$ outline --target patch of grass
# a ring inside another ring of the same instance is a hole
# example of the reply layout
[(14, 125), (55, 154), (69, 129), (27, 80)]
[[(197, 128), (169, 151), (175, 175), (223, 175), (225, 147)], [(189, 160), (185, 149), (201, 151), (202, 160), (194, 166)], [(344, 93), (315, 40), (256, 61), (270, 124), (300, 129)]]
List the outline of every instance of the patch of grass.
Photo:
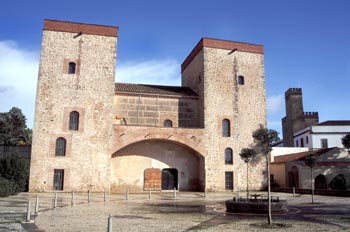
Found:
[(274, 223), (270, 224), (266, 223), (256, 223), (248, 225), (256, 228), (269, 229), (278, 229), (289, 228), (293, 226), (289, 224), (279, 223)]

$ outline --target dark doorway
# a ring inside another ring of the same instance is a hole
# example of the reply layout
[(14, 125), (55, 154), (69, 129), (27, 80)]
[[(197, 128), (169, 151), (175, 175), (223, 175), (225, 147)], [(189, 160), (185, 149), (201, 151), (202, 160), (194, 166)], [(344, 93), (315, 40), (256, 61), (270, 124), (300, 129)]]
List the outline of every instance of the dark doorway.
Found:
[(323, 175), (318, 175), (315, 179), (315, 189), (323, 189), (323, 190), (327, 189), (327, 185), (325, 176)]
[(291, 188), (296, 187), (294, 188), (299, 188), (299, 181), (298, 168), (295, 166), (294, 165), (289, 173), (288, 171), (289, 187)]
[(54, 172), (54, 190), (63, 190), (64, 176), (64, 170), (62, 169), (55, 169)]
[(173, 190), (175, 187), (178, 191), (178, 173), (177, 169), (172, 168), (162, 169), (162, 190)]
[(228, 190), (233, 190), (233, 172), (225, 172), (225, 189)]

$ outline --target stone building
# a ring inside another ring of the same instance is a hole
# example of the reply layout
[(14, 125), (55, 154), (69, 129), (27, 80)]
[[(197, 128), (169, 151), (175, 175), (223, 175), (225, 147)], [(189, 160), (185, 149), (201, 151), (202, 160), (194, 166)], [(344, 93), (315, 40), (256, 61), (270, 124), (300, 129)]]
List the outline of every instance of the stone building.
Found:
[(302, 88), (290, 88), (285, 92), (285, 96), (286, 116), (282, 119), (283, 141), (283, 147), (294, 147), (294, 141), (293, 137), (296, 132), (301, 130), (307, 127), (318, 124), (319, 120), (318, 112), (304, 112), (303, 108), (302, 95)]
[[(118, 75), (115, 79), (117, 27), (95, 25), (49, 20), (45, 20), (44, 24), (37, 90), (30, 177), (30, 191), (102, 191), (106, 190), (113, 192), (124, 191), (128, 188), (132, 191), (177, 189), (181, 191), (219, 191), (232, 190), (246, 187), (245, 165), (238, 155), (241, 149), (253, 143), (252, 132), (261, 125), (266, 126), (266, 106), (263, 46), (245, 43), (206, 38), (202, 38), (190, 53), (181, 66), (182, 86), (164, 86), (118, 83)], [(256, 161), (251, 169), (249, 185), (253, 189), (263, 188), (265, 172), (264, 162)]]

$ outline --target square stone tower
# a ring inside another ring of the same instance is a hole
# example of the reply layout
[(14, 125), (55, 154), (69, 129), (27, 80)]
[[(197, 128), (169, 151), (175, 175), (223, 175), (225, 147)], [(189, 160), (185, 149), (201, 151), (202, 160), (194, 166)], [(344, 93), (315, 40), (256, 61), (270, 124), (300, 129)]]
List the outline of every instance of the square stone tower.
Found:
[(115, 76), (116, 47), (118, 28), (114, 27), (49, 20), (45, 20), (44, 24), (37, 89), (32, 151), (29, 191), (42, 191), (63, 190), (68, 191), (77, 190), (81, 191), (90, 190), (102, 191), (109, 188), (109, 149), (112, 130), (112, 114)]
[[(243, 162), (238, 155), (242, 148), (253, 146), (252, 132), (260, 127), (258, 125), (266, 126), (266, 104), (265, 87), (263, 46), (259, 45), (214, 39), (202, 38), (182, 64), (182, 86), (189, 87), (199, 95), (199, 124), (204, 130), (204, 144), (208, 154), (205, 162), (206, 176), (206, 186), (209, 191), (222, 190), (224, 185), (227, 190), (245, 186), (245, 175)], [(250, 188), (261, 189), (264, 173), (263, 162), (256, 163), (256, 167), (251, 169)], [(233, 152), (233, 161), (231, 166), (225, 159), (226, 151)], [(225, 186), (232, 182), (234, 186)]]

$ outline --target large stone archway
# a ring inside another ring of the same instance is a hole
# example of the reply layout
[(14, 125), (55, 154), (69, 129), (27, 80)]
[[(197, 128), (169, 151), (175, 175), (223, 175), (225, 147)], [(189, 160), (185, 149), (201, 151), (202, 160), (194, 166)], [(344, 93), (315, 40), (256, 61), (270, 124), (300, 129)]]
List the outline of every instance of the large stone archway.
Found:
[(161, 139), (149, 139), (130, 144), (113, 153), (111, 157), (110, 182), (110, 188), (111, 192), (124, 192), (127, 188), (131, 191), (159, 190), (164, 190), (164, 182), (159, 181), (159, 178), (164, 178), (164, 170), (176, 170), (176, 184), (175, 188), (181, 191), (202, 191), (205, 187), (205, 160), (203, 156), (186, 145), (177, 142)]

